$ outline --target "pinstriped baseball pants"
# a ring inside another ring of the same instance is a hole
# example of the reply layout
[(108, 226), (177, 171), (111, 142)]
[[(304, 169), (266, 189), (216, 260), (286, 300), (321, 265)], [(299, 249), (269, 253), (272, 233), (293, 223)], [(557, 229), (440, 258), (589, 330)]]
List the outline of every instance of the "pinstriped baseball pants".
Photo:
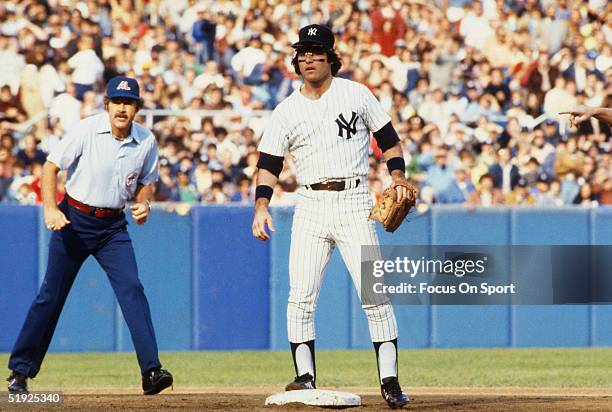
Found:
[[(387, 341), (397, 338), (397, 325), (392, 306), (385, 297), (369, 295), (366, 300), (361, 294), (361, 277), (362, 245), (378, 245), (379, 243), (373, 222), (367, 219), (372, 206), (372, 199), (368, 187), (362, 183), (359, 187), (337, 192), (333, 191), (314, 191), (301, 186), (297, 192), (297, 202), (293, 220), (289, 263), (290, 289), (287, 311), (287, 325), (289, 342), (297, 343), (315, 340), (314, 314), (324, 274), (334, 248), (337, 244), (343, 260), (349, 271), (356, 289), (362, 301), (367, 301), (368, 305), (362, 305), (367, 318), (372, 341), (377, 342)], [(363, 256), (363, 260), (380, 259), (379, 250), (369, 252), (374, 256)]]

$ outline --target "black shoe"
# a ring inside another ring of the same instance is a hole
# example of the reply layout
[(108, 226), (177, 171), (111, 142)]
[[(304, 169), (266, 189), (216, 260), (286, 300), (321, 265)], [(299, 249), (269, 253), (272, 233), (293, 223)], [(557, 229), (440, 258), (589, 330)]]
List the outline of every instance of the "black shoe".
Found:
[(392, 409), (400, 408), (407, 404), (409, 400), (408, 396), (403, 392), (399, 384), (397, 377), (387, 377), (382, 380), (383, 384), (381, 386), (381, 394), (388, 404)]
[(157, 394), (163, 390), (173, 385), (173, 378), (172, 374), (168, 371), (163, 369), (153, 369), (142, 376), (142, 384), (143, 390), (145, 395), (153, 395)]
[(27, 383), (27, 377), (23, 375), (16, 372), (12, 372), (12, 374), (6, 379), (9, 383), (8, 388), (9, 393), (14, 394), (28, 394)]
[(316, 388), (313, 376), (308, 373), (297, 377), (292, 382), (286, 385), (285, 389), (286, 391), (299, 390), (316, 389)]

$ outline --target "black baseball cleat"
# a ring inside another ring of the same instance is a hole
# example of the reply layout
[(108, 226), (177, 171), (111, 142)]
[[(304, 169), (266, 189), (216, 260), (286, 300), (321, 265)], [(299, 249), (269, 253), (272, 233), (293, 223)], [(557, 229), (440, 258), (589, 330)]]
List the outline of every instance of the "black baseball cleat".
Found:
[(12, 373), (6, 380), (9, 382), (8, 387), (8, 392), (12, 394), (28, 394), (29, 392), (27, 386), (27, 377), (23, 375), (16, 372), (12, 372)]
[(158, 368), (152, 370), (148, 372), (142, 376), (142, 384), (144, 395), (153, 395), (157, 394), (163, 390), (173, 385), (173, 378), (172, 374), (168, 371), (163, 369)]
[(386, 401), (391, 409), (401, 408), (409, 402), (409, 398), (402, 390), (399, 384), (397, 377), (387, 377), (382, 380), (383, 384), (381, 386), (381, 393), (383, 397)]
[(301, 390), (316, 389), (316, 388), (313, 376), (308, 373), (297, 377), (293, 381), (286, 385), (285, 389), (286, 391)]

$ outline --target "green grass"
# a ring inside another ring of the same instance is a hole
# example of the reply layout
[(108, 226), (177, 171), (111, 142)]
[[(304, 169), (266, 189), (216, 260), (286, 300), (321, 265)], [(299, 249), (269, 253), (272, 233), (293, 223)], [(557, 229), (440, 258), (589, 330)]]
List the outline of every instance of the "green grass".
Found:
[[(507, 386), (530, 387), (612, 387), (612, 348), (591, 348), (587, 349), (469, 349), (401, 350), (400, 355), (400, 377), (404, 386)], [(286, 352), (244, 351), (240, 352), (166, 352), (161, 354), (162, 363), (175, 374), (175, 385), (186, 387), (270, 385), (283, 386), (294, 374), (290, 353)], [(49, 354), (45, 360), (42, 370), (34, 382), (36, 389), (137, 387), (139, 383), (139, 373), (134, 353), (79, 353), (75, 354)], [(376, 366), (373, 351), (318, 351), (317, 356), (318, 384), (323, 387), (376, 386)], [(8, 354), (0, 354), (0, 362), (6, 366)]]

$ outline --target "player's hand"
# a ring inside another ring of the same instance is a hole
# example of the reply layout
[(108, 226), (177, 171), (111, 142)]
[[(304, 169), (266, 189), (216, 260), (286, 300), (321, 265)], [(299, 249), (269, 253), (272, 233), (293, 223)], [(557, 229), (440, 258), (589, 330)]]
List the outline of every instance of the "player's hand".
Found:
[(569, 120), (572, 127), (574, 127), (593, 116), (595, 114), (595, 110), (596, 109), (584, 106), (579, 106), (574, 109), (569, 111), (559, 112), (559, 114), (569, 114), (570, 116)]
[(150, 209), (149, 205), (146, 203), (136, 203), (130, 207), (132, 214), (133, 218), (138, 225), (141, 225), (145, 223), (148, 217)]
[(70, 222), (59, 208), (55, 207), (51, 208), (44, 208), (44, 221), (46, 226), (49, 230), (56, 231), (63, 229), (66, 225), (70, 224)]
[(273, 223), (272, 218), (266, 206), (262, 206), (260, 207), (256, 207), (252, 227), (252, 232), (253, 236), (263, 241), (266, 241), (270, 239), (270, 237), (265, 229), (266, 223), (271, 232), (276, 232)]
[(394, 176), (393, 179), (393, 185), (395, 188), (397, 196), (397, 203), (401, 203), (405, 199), (409, 198), (409, 188), (406, 186), (411, 186), (403, 175), (398, 177)]

